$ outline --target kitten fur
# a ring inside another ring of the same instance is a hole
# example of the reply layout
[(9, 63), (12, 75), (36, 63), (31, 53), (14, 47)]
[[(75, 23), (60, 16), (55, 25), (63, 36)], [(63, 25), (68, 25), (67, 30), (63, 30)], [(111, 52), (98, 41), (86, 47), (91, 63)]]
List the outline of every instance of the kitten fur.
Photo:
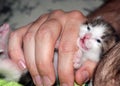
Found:
[[(79, 66), (82, 66), (86, 60), (91, 60), (96, 62), (100, 62), (98, 61), (102, 60), (103, 55), (105, 55), (109, 50), (115, 46), (119, 40), (119, 36), (116, 33), (114, 29), (111, 25), (101, 18), (99, 18), (101, 17), (90, 20), (87, 21), (82, 25), (80, 27), (79, 37), (77, 41), (77, 46), (78, 44), (79, 49), (75, 56), (74, 63), (74, 68), (77, 69), (81, 67)], [(98, 82), (97, 79), (98, 78), (99, 78), (96, 74), (96, 78), (95, 76), (94, 80), (91, 79), (89, 83), (89, 86), (93, 86), (93, 83), (95, 83), (95, 86), (100, 86), (96, 83), (94, 81)], [(108, 83), (103, 81), (104, 83), (104, 85), (99, 85), (102, 86), (106, 86), (105, 83)], [(103, 69), (101, 68), (97, 69), (99, 70)], [(99, 80), (100, 81), (101, 77)], [(100, 82), (99, 84), (101, 84)], [(108, 86), (110, 86), (109, 84)], [(111, 86), (113, 86), (112, 84)], [(107, 71), (107, 68), (106, 69)], [(104, 75), (103, 76), (104, 78)]]
[(79, 47), (78, 51), (75, 56), (75, 58), (73, 62), (74, 62), (74, 68), (77, 69), (87, 60), (91, 60), (97, 62), (100, 60), (102, 55), (106, 53), (107, 53), (107, 51), (111, 48), (117, 43), (118, 39), (118, 37), (115, 31), (111, 25), (101, 18), (94, 18), (96, 19), (89, 20), (85, 22), (85, 23), (80, 26), (80, 30), (79, 35), (77, 42), (78, 47)]

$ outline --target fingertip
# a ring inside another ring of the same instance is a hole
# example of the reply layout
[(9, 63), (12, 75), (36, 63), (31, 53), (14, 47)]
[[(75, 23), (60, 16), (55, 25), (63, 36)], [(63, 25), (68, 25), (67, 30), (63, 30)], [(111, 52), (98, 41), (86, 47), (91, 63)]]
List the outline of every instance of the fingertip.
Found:
[(76, 76), (76, 81), (77, 83), (82, 84), (86, 83), (89, 79), (90, 76), (89, 75), (88, 71), (85, 70), (83, 71)]
[(75, 73), (75, 80), (77, 84), (82, 85), (83, 83), (82, 77), (80, 73), (80, 70), (77, 70)]
[(25, 62), (23, 60), (19, 60), (18, 63), (18, 65), (21, 70), (25, 70), (27, 68)]
[(40, 75), (37, 75), (32, 77), (33, 79), (34, 84), (38, 86), (43, 86), (42, 80)]
[(43, 82), (45, 86), (52, 86), (53, 85), (55, 81), (50, 77), (46, 76), (43, 76)]
[(16, 51), (9, 51), (12, 53), (9, 53), (9, 56), (12, 61), (16, 63), (21, 70), (25, 70), (27, 68), (26, 65), (23, 54), (22, 55), (22, 51), (21, 53)]
[(75, 75), (75, 79), (77, 83), (81, 85), (87, 82), (88, 80), (89, 82), (89, 78), (90, 80), (92, 76), (95, 68), (96, 67), (96, 63), (88, 60), (82, 65), (84, 66), (82, 66), (76, 71)]
[[(45, 86), (52, 86), (55, 82), (56, 78), (54, 69), (53, 64), (52, 64), (48, 62), (47, 61), (47, 65), (45, 64), (44, 63), (39, 65), (40, 64), (37, 64), (38, 68), (37, 66), (40, 76), (41, 74), (42, 82)], [(46, 63), (46, 62), (45, 61), (45, 63)]]

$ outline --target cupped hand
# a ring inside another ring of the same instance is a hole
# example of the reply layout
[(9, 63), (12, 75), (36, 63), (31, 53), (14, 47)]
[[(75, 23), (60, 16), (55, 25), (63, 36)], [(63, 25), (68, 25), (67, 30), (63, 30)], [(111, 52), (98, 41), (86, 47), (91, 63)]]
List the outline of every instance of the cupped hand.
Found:
[[(61, 86), (73, 86), (74, 81), (73, 60), (74, 55), (77, 50), (76, 42), (79, 30), (79, 26), (86, 20), (86, 17), (80, 12), (79, 11), (75, 11), (65, 12), (61, 10), (57, 10), (52, 12), (51, 13), (45, 14), (41, 16), (35, 21), (12, 32), (11, 33), (10, 35), (8, 48), (9, 54), (12, 60), (17, 63), (20, 68), (23, 69), (27, 68), (31, 74), (32, 77), (34, 81), (37, 86), (51, 86), (55, 81), (55, 75), (53, 63), (53, 61), (54, 50), (56, 46), (58, 49), (59, 56), (58, 69), (58, 73), (60, 81)], [(82, 77), (79, 77), (82, 71), (82, 67), (80, 71), (79, 69), (76, 73), (75, 77), (76, 81), (80, 84), (84, 82), (86, 80), (82, 80)], [(88, 72), (93, 70), (92, 68), (90, 69), (85, 71), (89, 71)], [(88, 79), (91, 75), (89, 73)], [(88, 65), (90, 64), (86, 64), (84, 65)]]

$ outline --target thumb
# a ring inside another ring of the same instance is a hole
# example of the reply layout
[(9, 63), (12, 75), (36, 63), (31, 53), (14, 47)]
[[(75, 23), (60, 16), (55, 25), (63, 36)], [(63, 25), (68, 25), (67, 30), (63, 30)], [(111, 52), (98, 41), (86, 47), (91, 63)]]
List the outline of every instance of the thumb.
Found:
[(97, 64), (98, 63), (88, 60), (83, 64), (83, 66), (78, 69), (75, 74), (75, 79), (78, 84), (83, 85), (81, 84), (86, 83), (90, 78), (91, 80), (92, 75), (93, 77), (94, 70)]

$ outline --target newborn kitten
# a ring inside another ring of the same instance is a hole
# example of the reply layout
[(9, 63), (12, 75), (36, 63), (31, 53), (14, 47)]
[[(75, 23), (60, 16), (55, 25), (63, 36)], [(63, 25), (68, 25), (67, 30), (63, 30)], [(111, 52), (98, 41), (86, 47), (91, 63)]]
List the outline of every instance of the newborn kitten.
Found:
[(113, 47), (117, 41), (117, 37), (119, 36), (117, 36), (115, 31), (110, 24), (109, 24), (101, 18), (100, 17), (95, 19), (89, 20), (80, 26), (80, 30), (79, 35), (77, 42), (77, 44), (79, 48), (79, 49), (76, 54), (73, 63), (74, 61), (74, 68), (77, 69), (87, 60), (91, 60), (97, 62), (100, 60), (102, 55), (106, 53), (109, 49)]
[[(79, 38), (78, 36), (77, 44), (79, 48), (79, 49), (76, 54), (73, 63), (74, 61), (74, 68), (77, 69), (81, 67), (84, 63), (86, 60), (90, 60), (93, 61), (98, 62), (100, 61), (102, 56), (108, 52), (118, 41), (119, 40), (117, 35), (115, 31), (112, 26), (105, 21), (101, 18), (95, 18), (97, 19), (89, 20), (82, 25), (80, 27)], [(89, 85), (89, 86), (93, 86), (92, 84), (92, 80), (91, 78)], [(101, 86), (103, 86), (102, 84)]]

